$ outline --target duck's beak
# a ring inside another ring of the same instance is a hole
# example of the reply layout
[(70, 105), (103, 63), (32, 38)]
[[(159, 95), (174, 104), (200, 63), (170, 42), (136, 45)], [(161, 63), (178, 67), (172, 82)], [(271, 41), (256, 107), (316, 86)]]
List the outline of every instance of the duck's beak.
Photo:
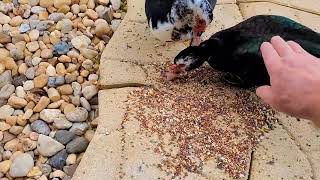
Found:
[(183, 64), (173, 64), (169, 66), (166, 70), (161, 73), (164, 78), (170, 81), (176, 78), (181, 73), (186, 71), (186, 66)]

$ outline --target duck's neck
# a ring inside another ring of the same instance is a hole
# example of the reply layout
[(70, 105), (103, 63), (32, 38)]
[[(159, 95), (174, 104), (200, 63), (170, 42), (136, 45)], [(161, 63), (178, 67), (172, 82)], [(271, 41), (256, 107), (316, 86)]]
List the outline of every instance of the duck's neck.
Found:
[(221, 53), (223, 44), (221, 40), (217, 38), (211, 38), (213, 39), (209, 39), (201, 43), (199, 47), (200, 47), (200, 53), (204, 60), (207, 61), (211, 58), (216, 56)]

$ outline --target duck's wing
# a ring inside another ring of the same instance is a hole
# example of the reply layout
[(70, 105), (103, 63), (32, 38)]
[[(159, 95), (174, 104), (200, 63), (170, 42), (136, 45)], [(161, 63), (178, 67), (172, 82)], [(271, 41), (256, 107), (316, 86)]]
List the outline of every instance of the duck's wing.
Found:
[(168, 20), (167, 16), (171, 11), (174, 1), (175, 0), (146, 0), (145, 5), (145, 11), (148, 21), (149, 24), (150, 22), (150, 18), (153, 27), (156, 27), (158, 22), (164, 22)]

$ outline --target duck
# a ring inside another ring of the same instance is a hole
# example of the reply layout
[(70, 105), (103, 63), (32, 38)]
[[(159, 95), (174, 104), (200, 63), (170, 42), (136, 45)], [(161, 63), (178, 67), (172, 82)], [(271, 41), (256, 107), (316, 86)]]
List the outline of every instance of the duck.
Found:
[(263, 85), (270, 85), (270, 79), (261, 54), (260, 49), (261, 44), (270, 40), (274, 36), (280, 36), (286, 41), (294, 41), (301, 45), (301, 47), (314, 56), (320, 58), (320, 33), (316, 32), (309, 28), (295, 21), (283, 16), (271, 15), (258, 15), (247, 19), (234, 26), (218, 32), (212, 35), (208, 40), (204, 41), (198, 46), (187, 47), (178, 54), (174, 59), (174, 63), (167, 68), (163, 75), (167, 80), (173, 80), (178, 77), (179, 74), (193, 70), (200, 67), (206, 62), (214, 69), (223, 73), (223, 79), (229, 84), (244, 88), (250, 88)]
[(152, 35), (162, 42), (189, 42), (189, 46), (198, 46), (201, 42), (201, 36), (213, 19), (213, 11), (216, 4), (216, 0), (145, 0), (145, 12)]

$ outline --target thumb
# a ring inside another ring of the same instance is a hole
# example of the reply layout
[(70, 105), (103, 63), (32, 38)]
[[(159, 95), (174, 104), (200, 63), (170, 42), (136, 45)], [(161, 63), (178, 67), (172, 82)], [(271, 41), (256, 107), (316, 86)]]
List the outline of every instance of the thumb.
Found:
[(262, 87), (258, 87), (256, 90), (257, 97), (258, 95), (263, 101), (271, 106), (273, 106), (274, 97), (272, 91), (272, 90), (270, 86), (260, 86)]

